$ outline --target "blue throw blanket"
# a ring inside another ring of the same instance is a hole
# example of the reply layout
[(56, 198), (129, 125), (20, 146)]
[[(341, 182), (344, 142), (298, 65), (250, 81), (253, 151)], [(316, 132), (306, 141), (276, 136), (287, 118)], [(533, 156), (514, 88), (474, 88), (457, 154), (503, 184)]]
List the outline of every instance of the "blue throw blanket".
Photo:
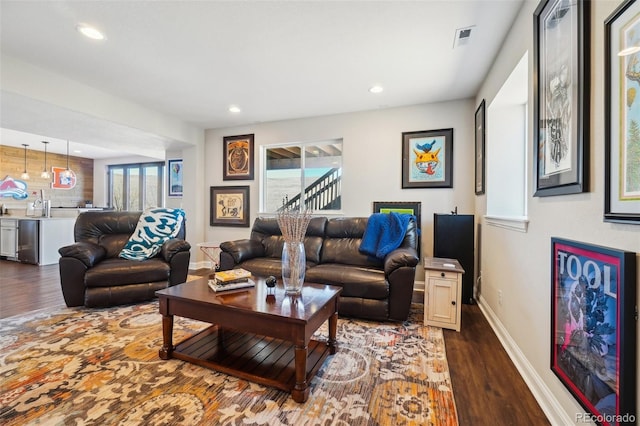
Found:
[(409, 221), (414, 216), (407, 214), (400, 214), (393, 211), (388, 214), (384, 213), (375, 213), (370, 216), (359, 248), (360, 252), (383, 260), (387, 254), (399, 247), (403, 240), (406, 232)]

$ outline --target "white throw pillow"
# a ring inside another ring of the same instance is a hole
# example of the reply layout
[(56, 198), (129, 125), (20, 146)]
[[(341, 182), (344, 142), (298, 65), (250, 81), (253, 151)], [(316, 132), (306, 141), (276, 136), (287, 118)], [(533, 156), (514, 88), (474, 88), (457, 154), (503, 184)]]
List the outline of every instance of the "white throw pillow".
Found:
[(168, 240), (176, 237), (182, 225), (185, 214), (182, 209), (158, 208), (154, 208), (145, 211), (141, 214), (135, 230), (122, 250), (119, 255), (122, 258), (133, 260), (143, 260), (148, 259), (154, 256), (160, 251), (163, 244)]

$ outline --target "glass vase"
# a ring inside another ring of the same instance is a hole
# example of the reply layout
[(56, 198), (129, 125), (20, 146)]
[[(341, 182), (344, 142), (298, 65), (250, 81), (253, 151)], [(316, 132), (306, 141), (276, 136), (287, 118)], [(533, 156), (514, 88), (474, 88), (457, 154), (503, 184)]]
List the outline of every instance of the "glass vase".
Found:
[(306, 268), (306, 260), (304, 244), (301, 242), (285, 242), (283, 247), (282, 258), (282, 275), (285, 292), (287, 294), (300, 294), (303, 286)]

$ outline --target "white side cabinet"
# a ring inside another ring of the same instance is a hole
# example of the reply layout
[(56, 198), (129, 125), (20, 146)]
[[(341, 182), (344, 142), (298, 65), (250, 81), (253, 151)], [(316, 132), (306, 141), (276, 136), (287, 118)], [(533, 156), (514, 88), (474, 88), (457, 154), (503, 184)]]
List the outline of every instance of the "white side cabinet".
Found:
[(0, 219), (0, 256), (5, 256), (9, 258), (17, 258), (17, 219)]
[(424, 258), (425, 280), (424, 324), (434, 326), (460, 331), (462, 284), (462, 277), (464, 270), (456, 259), (426, 257), (428, 258)]

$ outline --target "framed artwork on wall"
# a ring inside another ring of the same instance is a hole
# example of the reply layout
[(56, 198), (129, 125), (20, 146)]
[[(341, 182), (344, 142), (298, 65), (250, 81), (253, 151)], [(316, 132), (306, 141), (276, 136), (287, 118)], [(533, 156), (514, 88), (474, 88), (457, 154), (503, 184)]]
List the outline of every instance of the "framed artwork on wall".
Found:
[(475, 194), (478, 195), (484, 194), (485, 190), (485, 123), (486, 121), (485, 100), (483, 99), (480, 104), (475, 113)]
[(605, 193), (604, 220), (610, 222), (621, 222), (640, 225), (640, 96), (636, 96), (640, 90), (640, 17), (640, 4), (634, 0), (626, 0), (605, 20)]
[(453, 175), (453, 128), (445, 129), (408, 132), (402, 132), (402, 188), (451, 188)]
[(223, 180), (254, 180), (254, 134), (246, 134), (248, 135), (228, 136), (223, 138)]
[(608, 425), (628, 423), (622, 419), (631, 416), (635, 422), (636, 404), (636, 283), (636, 253), (557, 238), (551, 238), (551, 249), (552, 290), (551, 299), (551, 369), (564, 385), (585, 409), (590, 421)]
[(169, 159), (168, 162), (168, 196), (173, 197), (178, 197), (183, 196), (183, 163), (182, 159)]
[(250, 212), (249, 209), (249, 186), (214, 186), (210, 188), (210, 226), (224, 226), (249, 227)]
[(534, 76), (534, 122), (535, 196), (549, 196), (588, 192), (589, 148), (589, 75), (590, 53), (589, 38), (590, 2), (585, 0), (541, 0), (534, 14)]

